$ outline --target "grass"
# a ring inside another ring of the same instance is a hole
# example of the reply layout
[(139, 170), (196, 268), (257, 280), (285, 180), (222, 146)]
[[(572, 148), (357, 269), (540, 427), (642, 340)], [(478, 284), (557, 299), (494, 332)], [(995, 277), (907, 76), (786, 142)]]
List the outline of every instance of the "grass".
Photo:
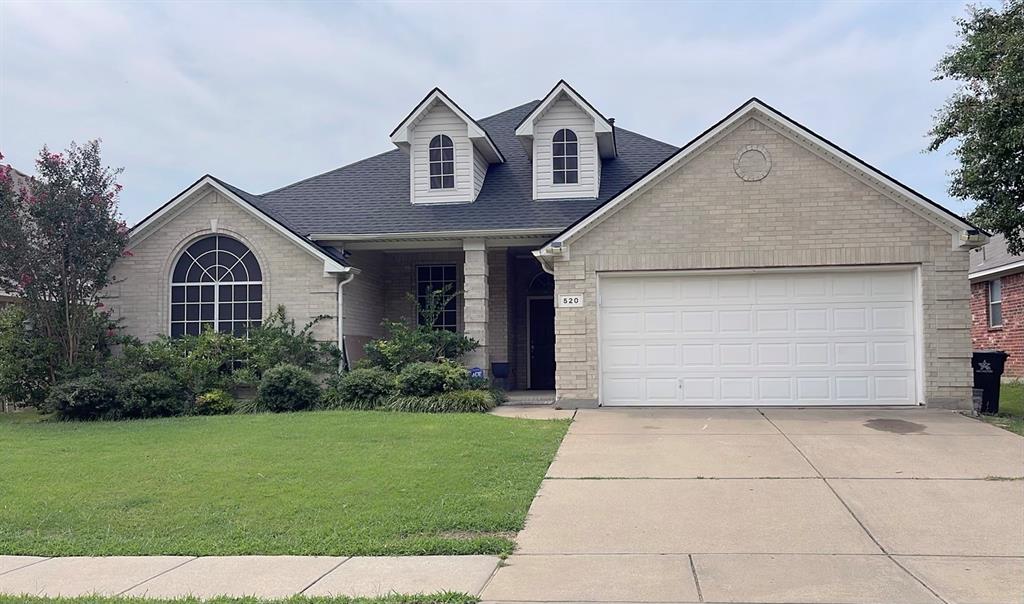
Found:
[(296, 596), (280, 599), (263, 599), (251, 597), (220, 597), (209, 599), (184, 598), (178, 599), (161, 599), (95, 596), (65, 597), (16, 596), (0, 595), (0, 604), (476, 604), (480, 599), (468, 595), (453, 593), (442, 593), (431, 595), (392, 595), (378, 598), (318, 597)]
[(515, 547), (511, 538), (523, 525), (526, 513), (569, 422), (518, 420), (479, 414), (426, 414), (361, 411), (326, 411), (301, 413), (181, 418), (124, 422), (66, 423), (39, 421), (39, 417), (0, 414), (0, 554), (58, 556), (81, 555), (235, 555), (252, 554), (343, 555), (507, 554)]
[(1024, 436), (1024, 384), (1020, 383), (1001, 383), (999, 413), (994, 415), (982, 415), (983, 420), (1020, 435)]

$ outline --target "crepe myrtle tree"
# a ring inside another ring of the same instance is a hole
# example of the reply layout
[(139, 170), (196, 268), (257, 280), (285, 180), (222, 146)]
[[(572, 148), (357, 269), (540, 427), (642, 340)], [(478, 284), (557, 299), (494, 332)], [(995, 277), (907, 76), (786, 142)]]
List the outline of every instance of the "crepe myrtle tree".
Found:
[(0, 288), (17, 296), (27, 316), (26, 328), (53, 344), (53, 353), (49, 363), (50, 380), (56, 380), (62, 372), (96, 356), (115, 331), (100, 299), (101, 292), (111, 283), (111, 267), (118, 258), (127, 254), (128, 231), (118, 212), (117, 200), (121, 187), (116, 180), (122, 169), (112, 169), (101, 162), (100, 141), (94, 140), (81, 145), (73, 143), (62, 153), (52, 152), (44, 146), (36, 162), (37, 176), (28, 178), (16, 173), (10, 166), (0, 166)]
[(969, 17), (957, 20), (960, 42), (938, 63), (936, 80), (956, 80), (962, 84), (936, 115), (928, 151), (935, 151), (949, 141), (954, 141), (953, 153), (961, 164), (951, 175), (950, 192), (953, 196), (979, 202), (969, 217), (981, 226), (1005, 235), (1010, 253), (1024, 253), (1022, 230), (1024, 226), (1024, 0), (1007, 0), (1002, 7), (980, 6), (969, 7)]

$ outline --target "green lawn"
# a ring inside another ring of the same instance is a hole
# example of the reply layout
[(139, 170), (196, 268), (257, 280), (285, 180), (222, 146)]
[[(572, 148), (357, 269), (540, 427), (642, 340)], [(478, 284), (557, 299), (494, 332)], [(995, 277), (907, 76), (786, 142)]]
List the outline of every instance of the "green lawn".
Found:
[(1018, 383), (1001, 383), (999, 413), (995, 415), (982, 415), (984, 420), (1020, 435), (1024, 436), (1024, 384)]
[(239, 598), (231, 597), (219, 597), (205, 600), (193, 598), (171, 599), (160, 599), (94, 596), (72, 597), (62, 597), (12, 596), (0, 595), (0, 604), (474, 604), (479, 602), (479, 598), (461, 594), (448, 593), (442, 594), (416, 596), (396, 595), (377, 598), (319, 597), (296, 596), (282, 599), (262, 599), (250, 597)]
[(381, 555), (510, 553), (513, 533), (522, 528), (526, 513), (569, 422), (518, 420), (479, 414), (426, 414), (342, 411), (319, 412), (182, 418), (125, 422), (63, 423), (40, 421), (33, 415), (0, 414), (0, 554), (48, 555), (229, 555), (256, 554)]

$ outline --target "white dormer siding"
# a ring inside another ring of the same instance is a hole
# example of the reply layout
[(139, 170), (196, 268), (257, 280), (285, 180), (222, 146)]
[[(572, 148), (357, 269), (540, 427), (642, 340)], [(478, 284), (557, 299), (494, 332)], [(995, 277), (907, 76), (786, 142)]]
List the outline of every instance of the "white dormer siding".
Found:
[[(468, 203), (475, 201), (481, 189), (490, 163), (504, 163), (505, 159), (485, 130), (439, 89), (435, 87), (395, 129), (390, 136), (392, 142), (410, 157), (410, 201), (414, 204)], [(453, 161), (451, 166), (444, 165), (445, 174), (454, 173), (454, 186), (443, 188), (431, 188), (430, 161), (430, 142), (439, 135), (446, 136), (451, 142)]]
[[(517, 126), (515, 133), (531, 158), (533, 171), (533, 200), (553, 199), (598, 198), (600, 191), (601, 165), (602, 159), (614, 159), (617, 155), (613, 121), (606, 118), (564, 80), (560, 80), (551, 90)], [(554, 138), (562, 129), (571, 130), (574, 136), (560, 137), (559, 143), (575, 138), (578, 148), (576, 181), (572, 181), (571, 175), (560, 173), (555, 179), (553, 150)]]
[(473, 151), (474, 169), (474, 193), (473, 198), (476, 199), (482, 189), (489, 166), (488, 160), (474, 147)]
[[(466, 123), (461, 119), (448, 107), (442, 103), (436, 103), (411, 127), (411, 178), (413, 203), (448, 203), (471, 202), (476, 198), (473, 153), (473, 146), (468, 136)], [(454, 188), (438, 189), (430, 189), (429, 150), (430, 142), (436, 135), (447, 135), (454, 143), (455, 183)]]
[[(567, 96), (563, 95), (550, 105), (547, 111), (536, 120), (534, 125), (533, 148), (534, 199), (585, 198), (597, 198), (599, 191), (599, 178), (600, 164), (593, 118)], [(553, 179), (552, 154), (552, 143), (555, 133), (564, 128), (572, 130), (578, 138), (579, 152), (579, 175), (577, 183), (554, 184)]]

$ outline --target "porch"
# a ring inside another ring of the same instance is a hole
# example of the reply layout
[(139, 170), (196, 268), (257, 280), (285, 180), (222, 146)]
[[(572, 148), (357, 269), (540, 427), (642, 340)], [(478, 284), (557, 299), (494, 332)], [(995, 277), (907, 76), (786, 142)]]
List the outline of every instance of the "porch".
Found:
[(343, 289), (342, 333), (346, 357), (352, 364), (362, 357), (365, 343), (384, 334), (380, 323), (385, 320), (400, 321), (411, 325), (424, 320), (418, 316), (417, 305), (430, 290), (447, 289), (460, 292), (439, 315), (436, 326), (463, 333), (479, 342), (481, 347), (466, 356), (465, 363), (469, 368), (479, 367), (490, 378), (508, 390), (547, 391), (544, 403), (553, 400), (555, 384), (554, 278), (544, 271), (531, 253), (542, 240), (534, 237), (529, 239), (494, 241), (475, 239), (444, 241), (365, 241), (334, 245), (345, 250), (350, 264), (363, 272)]

